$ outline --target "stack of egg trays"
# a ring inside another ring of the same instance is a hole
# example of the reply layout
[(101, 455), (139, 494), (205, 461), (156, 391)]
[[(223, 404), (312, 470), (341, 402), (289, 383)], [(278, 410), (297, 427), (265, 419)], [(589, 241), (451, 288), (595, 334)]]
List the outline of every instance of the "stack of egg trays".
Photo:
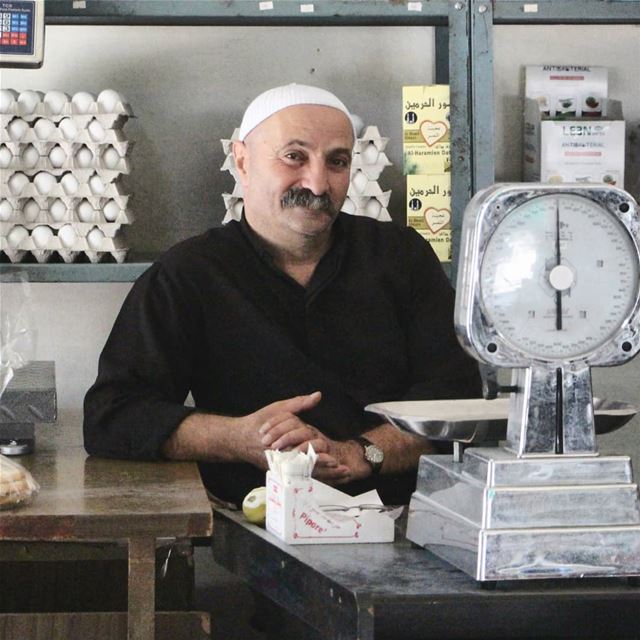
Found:
[[(370, 217), (382, 221), (392, 221), (387, 208), (392, 191), (383, 191), (378, 182), (383, 170), (392, 164), (384, 152), (390, 138), (380, 136), (377, 126), (366, 126), (354, 143), (350, 183), (346, 199), (342, 209), (345, 213)], [(243, 206), (243, 194), (232, 152), (232, 145), (238, 138), (239, 130), (235, 129), (230, 139), (221, 139), (225, 160), (221, 168), (222, 171), (227, 171), (233, 176), (235, 183), (232, 193), (222, 193), (226, 213), (222, 224), (241, 218)]]
[(127, 119), (133, 115), (130, 107), (114, 90), (103, 91), (96, 99), (87, 92), (75, 93), (72, 99), (60, 91), (49, 92), (45, 95), (35, 91), (16, 92), (2, 89), (0, 122), (0, 250), (13, 262), (20, 262), (29, 251), (38, 262), (46, 262), (57, 253), (67, 263), (75, 261), (81, 255), (86, 255), (93, 264), (110, 254), (116, 262), (123, 262), (127, 252), (119, 235), (121, 226), (134, 221), (127, 207), (129, 196), (122, 193), (118, 182), (119, 176), (131, 172), (127, 155), (132, 147), (121, 131)]

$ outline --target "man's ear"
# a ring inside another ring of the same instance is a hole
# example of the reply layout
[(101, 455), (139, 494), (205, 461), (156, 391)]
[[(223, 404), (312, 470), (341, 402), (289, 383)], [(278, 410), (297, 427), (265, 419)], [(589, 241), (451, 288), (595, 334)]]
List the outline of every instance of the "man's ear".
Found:
[(248, 173), (248, 150), (244, 142), (236, 141), (232, 143), (232, 150), (236, 168), (238, 172), (240, 180), (243, 186), (246, 185)]

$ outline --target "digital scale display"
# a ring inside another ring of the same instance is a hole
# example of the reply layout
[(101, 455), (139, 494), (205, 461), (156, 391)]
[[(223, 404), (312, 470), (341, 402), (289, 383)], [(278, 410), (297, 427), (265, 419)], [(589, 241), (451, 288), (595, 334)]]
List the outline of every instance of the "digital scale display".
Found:
[(0, 66), (40, 66), (42, 62), (44, 31), (44, 3), (40, 0), (22, 0), (8, 1), (0, 0)]

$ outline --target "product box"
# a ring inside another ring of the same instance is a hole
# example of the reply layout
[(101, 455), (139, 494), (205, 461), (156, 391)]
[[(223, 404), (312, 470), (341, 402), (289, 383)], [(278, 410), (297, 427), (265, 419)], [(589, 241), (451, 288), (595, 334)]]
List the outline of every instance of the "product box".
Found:
[(624, 188), (625, 136), (625, 125), (620, 101), (602, 100), (602, 116), (596, 119), (592, 116), (572, 119), (554, 118), (541, 112), (537, 101), (527, 97), (525, 101), (524, 144), (523, 153), (523, 177), (525, 181), (541, 182), (604, 183)]
[(452, 258), (451, 231), (451, 173), (445, 173), (436, 175), (407, 175), (407, 225), (417, 230), (431, 245), (441, 262), (450, 262)]
[(450, 138), (450, 93), (448, 85), (403, 86), (403, 171), (405, 175), (428, 174), (440, 174), (451, 170)]
[(269, 470), (266, 477), (266, 529), (288, 544), (312, 544), (393, 542), (394, 538), (394, 517), (398, 513), (385, 511), (376, 490), (354, 497), (309, 477), (291, 477), (285, 478)]
[(557, 117), (599, 117), (603, 115), (602, 108), (603, 100), (608, 97), (608, 73), (605, 67), (547, 65), (545, 66), (527, 66), (525, 70), (525, 97), (535, 100), (541, 113), (546, 116)]

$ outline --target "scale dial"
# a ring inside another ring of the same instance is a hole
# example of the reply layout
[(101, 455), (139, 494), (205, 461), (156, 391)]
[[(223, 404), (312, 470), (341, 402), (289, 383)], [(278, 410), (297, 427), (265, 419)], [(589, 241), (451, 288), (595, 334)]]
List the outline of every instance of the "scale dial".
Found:
[(639, 327), (640, 265), (638, 242), (640, 238), (637, 204), (626, 192), (609, 186), (583, 185), (514, 184), (493, 186), (477, 194), (467, 207), (464, 219), (456, 304), (456, 328), (463, 344), (474, 356), (488, 363), (509, 367), (530, 367), (532, 362), (565, 363), (580, 360), (589, 365), (618, 364), (628, 359), (640, 349)]
[(488, 317), (507, 342), (536, 358), (549, 359), (571, 359), (593, 351), (613, 338), (634, 307), (638, 293), (638, 260), (634, 242), (625, 226), (598, 203), (579, 195), (553, 193), (536, 197), (517, 206), (497, 227), (488, 241), (480, 269), (481, 297)]

